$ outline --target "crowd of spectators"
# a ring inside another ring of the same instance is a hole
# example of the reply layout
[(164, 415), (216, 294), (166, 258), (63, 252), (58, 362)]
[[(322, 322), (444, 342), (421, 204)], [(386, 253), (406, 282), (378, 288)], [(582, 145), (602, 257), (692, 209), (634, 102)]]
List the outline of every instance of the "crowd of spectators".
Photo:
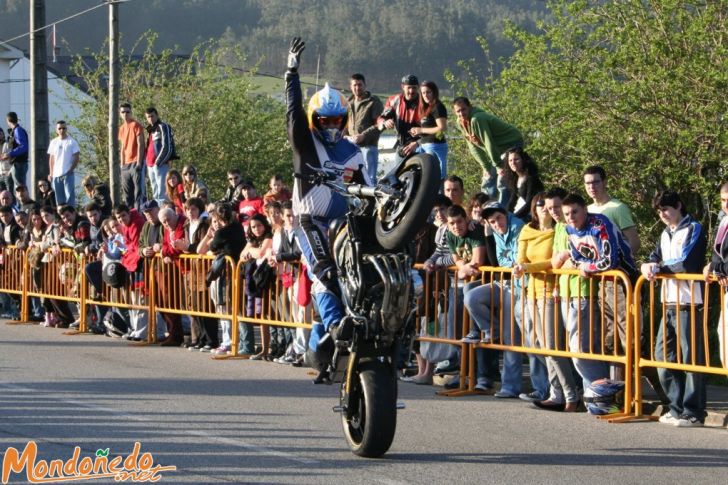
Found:
[[(704, 265), (708, 238), (675, 191), (664, 191), (655, 198), (654, 208), (666, 228), (648, 261), (638, 267), (634, 257), (641, 243), (629, 207), (608, 194), (606, 170), (596, 165), (583, 171), (585, 191), (593, 202), (557, 187), (544, 187), (535, 161), (526, 152), (520, 130), (458, 97), (452, 104), (458, 129), (483, 172), (482, 184), (467, 201), (463, 179), (448, 172), (447, 112), (435, 83), (407, 75), (402, 80), (402, 92), (383, 102), (367, 91), (364, 76), (355, 73), (350, 80), (348, 139), (364, 152), (365, 170), (373, 182), (378, 175), (377, 139), (385, 128), (397, 131), (399, 160), (420, 152), (437, 158), (441, 173), (441, 194), (435, 194), (432, 217), (413, 240), (413, 251), (423, 273), (445, 291), (420, 306), (422, 315), (436, 315), (445, 337), (476, 345), (476, 389), (500, 399), (521, 399), (548, 411), (575, 412), (583, 402), (593, 414), (615, 413), (620, 408), (604, 389), (618, 389), (625, 370), (602, 360), (528, 354), (530, 390), (523, 390), (523, 352), (499, 351), (479, 345), (495, 343), (593, 354), (622, 355), (626, 348), (626, 289), (611, 277), (590, 284), (589, 277), (606, 270), (621, 269), (632, 279), (641, 273), (651, 282), (658, 274), (697, 273), (728, 283), (728, 218), (723, 218), (714, 241), (711, 263)], [(89, 175), (81, 181), (88, 203), (77, 209), (74, 176), (80, 153), (63, 120), (56, 124), (57, 136), (48, 148), (50, 177), (37, 181), (38, 201), (31, 200), (25, 178), (27, 170), (27, 136), (14, 113), (8, 113), (9, 137), (4, 136), (0, 167), (0, 244), (27, 249), (33, 289), (55, 279), (68, 286), (68, 276), (47, 273), (48, 264), (66, 249), (88, 258), (84, 269), (92, 288), (91, 299), (109, 298), (111, 288), (131, 287), (128, 303), (143, 306), (150, 296), (144, 287), (150, 259), (159, 256), (171, 277), (157, 281), (158, 300), (163, 307), (180, 290), (191, 312), (230, 315), (233, 282), (222, 261), (227, 257), (242, 263), (245, 292), (237, 353), (285, 364), (302, 365), (307, 339), (306, 330), (260, 325), (258, 339), (252, 322), (262, 317), (265, 307), (273, 307), (278, 320), (305, 323), (317, 318), (306, 273), (298, 264), (302, 255), (296, 241), (296, 219), (289, 190), (280, 175), (272, 176), (262, 197), (251, 180), (236, 169), (229, 169), (223, 197), (216, 202), (192, 163), (176, 170), (170, 165), (177, 157), (172, 130), (152, 107), (145, 110), (146, 128), (134, 119), (130, 103), (119, 108), (123, 121), (120, 131), (123, 202), (113, 207), (108, 185)], [(150, 316), (143, 310), (94, 305), (86, 317), (90, 330), (134, 341), (146, 340), (154, 318), (160, 344), (220, 355), (232, 353), (231, 320), (164, 312)], [(700, 288), (672, 280), (663, 283), (662, 299), (667, 308), (654, 345), (658, 359), (701, 364), (704, 358), (703, 333), (694, 329), (695, 313), (703, 310)], [(660, 368), (658, 380), (670, 409), (659, 421), (676, 426), (701, 426), (705, 417), (705, 383), (701, 374)], [(423, 345), (414, 347), (418, 371), (413, 375), (402, 374), (402, 381), (431, 386), (434, 375), (456, 373), (460, 362), (459, 345)], [(80, 313), (64, 299), (31, 297), (30, 317), (48, 327), (79, 327)], [(204, 271), (178, 262), (183, 254), (213, 255), (215, 259)], [(20, 300), (0, 292), (3, 317), (17, 318)], [(578, 269), (579, 275), (553, 275), (542, 272), (551, 268)], [(484, 265), (512, 269), (483, 276), (479, 268)], [(722, 210), (728, 211), (728, 183), (721, 188)], [(465, 308), (470, 316), (470, 331), (460, 331)], [(184, 288), (173, 291), (168, 282), (184, 281)], [(724, 328), (720, 328), (721, 356), (725, 356)], [(268, 302), (271, 284), (282, 289)], [(423, 333), (433, 328), (423, 317)], [(146, 173), (152, 190), (146, 195)], [(595, 299), (596, 291), (609, 296)]]

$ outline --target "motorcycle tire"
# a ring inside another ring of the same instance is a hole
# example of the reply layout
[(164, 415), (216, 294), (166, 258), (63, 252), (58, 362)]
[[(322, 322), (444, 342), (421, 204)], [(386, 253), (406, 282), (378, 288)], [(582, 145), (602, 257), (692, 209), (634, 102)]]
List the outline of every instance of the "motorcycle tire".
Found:
[(351, 387), (352, 392), (358, 392), (357, 407), (351, 418), (346, 418), (346, 413), (342, 413), (342, 423), (346, 439), (351, 450), (354, 454), (362, 457), (373, 458), (381, 457), (387, 452), (393, 442), (396, 426), (396, 405), (397, 393), (396, 382), (388, 365), (378, 361), (371, 361), (362, 364), (357, 376), (359, 381), (356, 385)]
[(431, 213), (434, 197), (438, 193), (440, 182), (440, 171), (439, 164), (436, 158), (429, 154), (424, 153), (415, 155), (408, 159), (397, 172), (397, 178), (403, 186), (405, 197), (394, 206), (387, 209), (385, 215), (376, 217), (375, 232), (377, 240), (382, 247), (387, 250), (395, 250), (403, 247), (412, 241)]

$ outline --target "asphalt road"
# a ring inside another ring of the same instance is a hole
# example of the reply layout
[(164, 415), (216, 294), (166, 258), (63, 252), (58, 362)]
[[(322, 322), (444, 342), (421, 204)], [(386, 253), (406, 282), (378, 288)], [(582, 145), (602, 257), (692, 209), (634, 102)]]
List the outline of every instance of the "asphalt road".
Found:
[[(160, 475), (166, 483), (500, 483), (657, 484), (674, 483), (725, 484), (728, 470), (728, 430), (715, 428), (680, 429), (649, 422), (611, 425), (584, 414), (570, 415), (534, 410), (525, 403), (488, 397), (436, 398), (433, 387), (400, 384), (400, 395), (408, 408), (399, 412), (397, 433), (391, 451), (381, 460), (355, 458), (346, 447), (337, 415), (330, 410), (338, 399), (335, 386), (312, 386), (306, 370), (258, 361), (213, 361), (208, 355), (177, 348), (135, 347), (121, 341), (97, 336), (66, 336), (59, 329), (0, 325), (0, 452), (11, 446), (22, 449), (29, 440), (37, 441), (40, 459), (69, 459), (75, 446), (81, 446), (81, 456), (92, 456), (99, 449), (110, 448), (110, 456), (130, 454), (135, 440), (162, 465), (176, 466), (178, 470)], [(11, 479), (22, 483), (26, 478), (15, 474)]]

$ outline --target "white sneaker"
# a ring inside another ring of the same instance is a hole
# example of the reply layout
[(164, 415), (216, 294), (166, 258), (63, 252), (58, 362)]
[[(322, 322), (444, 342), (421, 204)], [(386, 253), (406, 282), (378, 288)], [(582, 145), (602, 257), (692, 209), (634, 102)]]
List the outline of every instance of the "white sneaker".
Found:
[(680, 419), (671, 414), (672, 413), (668, 411), (668, 412), (661, 416), (658, 421), (663, 424), (675, 426), (679, 426), (680, 420)]
[(681, 427), (703, 427), (704, 423), (694, 416), (684, 414), (680, 416), (676, 426)]

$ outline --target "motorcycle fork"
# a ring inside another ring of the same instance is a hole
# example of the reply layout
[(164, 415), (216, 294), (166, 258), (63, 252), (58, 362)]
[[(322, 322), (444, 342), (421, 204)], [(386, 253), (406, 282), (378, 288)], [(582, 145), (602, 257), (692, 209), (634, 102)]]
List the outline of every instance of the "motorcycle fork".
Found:
[(341, 401), (340, 409), (349, 420), (353, 415), (354, 411), (358, 409), (359, 404), (356, 400), (360, 398), (359, 392), (356, 392), (359, 385), (357, 371), (358, 367), (359, 357), (357, 352), (351, 352), (347, 366), (346, 379), (345, 379)]

